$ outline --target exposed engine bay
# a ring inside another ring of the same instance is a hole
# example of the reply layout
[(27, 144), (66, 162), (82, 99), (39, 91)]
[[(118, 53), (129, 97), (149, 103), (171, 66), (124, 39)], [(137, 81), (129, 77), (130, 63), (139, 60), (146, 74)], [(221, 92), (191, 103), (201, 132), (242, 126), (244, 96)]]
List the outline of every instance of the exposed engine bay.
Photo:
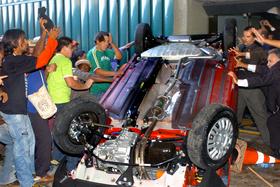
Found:
[[(136, 158), (136, 149), (135, 145), (139, 139), (139, 135), (133, 132), (129, 132), (128, 129), (123, 129), (117, 137), (116, 139), (107, 141), (98, 145), (93, 152), (96, 157), (94, 160), (96, 164), (96, 169), (104, 171), (108, 173), (123, 174), (127, 171), (133, 172), (127, 175), (132, 175), (137, 177), (140, 179), (149, 179), (154, 180), (158, 178), (163, 172), (168, 170), (169, 162), (165, 162), (171, 160), (175, 160), (175, 158), (178, 158), (175, 144), (171, 143), (161, 142), (151, 142), (145, 149), (144, 158)], [(124, 183), (128, 185), (132, 183), (124, 181), (119, 181), (118, 185)], [(138, 160), (142, 160), (146, 159), (144, 164), (140, 164)]]
[[(170, 42), (159, 45), (133, 57), (124, 70), (124, 75), (112, 83), (110, 87), (99, 102), (90, 97), (78, 98), (70, 103), (65, 109), (64, 113), (60, 113), (56, 118), (55, 135), (55, 141), (64, 151), (73, 154), (85, 153), (77, 168), (72, 172), (71, 179), (75, 182), (85, 185), (102, 187), (123, 186), (156, 187), (160, 186), (169, 187), (185, 186), (189, 185), (196, 186), (199, 182), (194, 178), (196, 174), (209, 169), (214, 171), (224, 166), (233, 150), (237, 137), (238, 131), (236, 119), (233, 109), (235, 104), (235, 90), (227, 75), (228, 70), (234, 68), (232, 64), (224, 63), (218, 52), (211, 48), (200, 47), (201, 41), (183, 44), (174, 38)], [(65, 182), (59, 180), (59, 187)]]
[[(178, 73), (179, 69), (173, 69), (173, 77), (165, 86), (164, 92), (153, 101), (145, 111), (140, 118), (142, 122), (140, 130), (133, 131), (133, 128), (122, 126), (119, 132), (110, 135), (106, 135), (106, 142), (100, 143), (95, 147), (88, 143), (84, 143), (87, 150), (87, 157), (84, 158), (86, 168), (94, 168), (95, 172), (105, 172), (106, 174), (117, 175), (115, 183), (118, 185), (132, 186), (134, 183), (134, 178), (140, 181), (145, 180), (157, 180), (165, 174), (172, 176), (181, 167), (186, 166), (186, 152), (183, 151), (185, 143), (185, 139), (186, 131), (183, 130), (175, 136), (177, 138), (151, 138), (151, 135), (154, 131), (158, 123), (170, 115), (168, 111), (173, 109), (174, 105), (174, 101), (172, 101), (172, 96), (174, 93), (174, 87), (176, 91), (179, 89), (175, 86), (179, 75)], [(169, 68), (162, 67), (162, 73), (159, 73), (157, 77), (163, 76)], [(158, 80), (159, 84), (164, 85), (162, 81)], [(80, 142), (85, 142), (88, 140), (85, 139)], [(170, 76), (171, 71), (168, 75), (170, 79)], [(127, 124), (124, 121), (123, 124)]]
[[(146, 113), (143, 120), (145, 125), (142, 129), (134, 132), (131, 128), (126, 127), (122, 128), (120, 132), (107, 138), (105, 142), (98, 144), (94, 149), (92, 145), (86, 144), (86, 148), (88, 149), (88, 159), (93, 159), (90, 161), (86, 161), (86, 163), (91, 163), (86, 167), (93, 167), (97, 170), (105, 172), (108, 174), (115, 174), (120, 175), (116, 181), (116, 184), (121, 185), (132, 186), (134, 183), (134, 177), (141, 181), (142, 180), (158, 180), (165, 172), (172, 176), (180, 166), (186, 166), (186, 154), (183, 152), (184, 132), (176, 138), (166, 139), (155, 138), (157, 139), (151, 139), (151, 135), (155, 128), (158, 121), (166, 117), (166, 110), (170, 103), (170, 98), (166, 95), (170, 93), (169, 91), (157, 98), (154, 104)], [(176, 84), (173, 83), (168, 90)]]
[[(144, 143), (145, 138), (141, 138), (138, 133), (129, 131), (129, 129), (125, 128), (113, 139), (108, 140), (103, 143), (98, 144), (96, 148), (92, 151), (89, 145), (88, 149), (89, 153), (85, 156), (77, 169), (76, 177), (80, 177), (79, 172), (84, 172), (85, 167), (86, 168), (91, 170), (91, 175), (95, 176), (94, 173), (99, 173), (105, 172), (110, 177), (114, 178), (114, 182), (118, 185), (132, 186), (135, 182), (134, 180), (141, 181), (157, 180), (165, 174), (172, 175), (177, 172), (179, 168), (186, 165), (186, 160), (185, 155), (182, 150), (178, 149), (179, 144), (171, 140), (166, 142), (155, 140), (148, 141)], [(145, 148), (143, 151), (141, 147), (143, 144)], [(83, 170), (78, 168), (84, 166)], [(98, 177), (94, 178), (98, 180)]]

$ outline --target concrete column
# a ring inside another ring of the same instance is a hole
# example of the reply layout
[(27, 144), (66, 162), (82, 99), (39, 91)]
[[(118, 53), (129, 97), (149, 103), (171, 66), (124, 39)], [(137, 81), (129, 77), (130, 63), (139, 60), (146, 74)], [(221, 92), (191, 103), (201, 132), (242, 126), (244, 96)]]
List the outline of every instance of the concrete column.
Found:
[(201, 2), (194, 0), (174, 0), (174, 35), (185, 34), (207, 34), (208, 32), (208, 17), (203, 7)]

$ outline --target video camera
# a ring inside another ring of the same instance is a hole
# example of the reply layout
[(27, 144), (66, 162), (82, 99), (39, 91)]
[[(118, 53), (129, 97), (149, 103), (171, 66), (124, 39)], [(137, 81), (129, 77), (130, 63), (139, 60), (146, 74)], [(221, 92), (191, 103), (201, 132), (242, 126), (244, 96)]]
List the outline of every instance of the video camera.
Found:
[(46, 8), (44, 7), (40, 7), (42, 8), (38, 8), (38, 17), (39, 19), (42, 18), (48, 21), (44, 24), (44, 25), (47, 30), (49, 31), (54, 27), (54, 23), (53, 22), (49, 17), (49, 16), (46, 15)]

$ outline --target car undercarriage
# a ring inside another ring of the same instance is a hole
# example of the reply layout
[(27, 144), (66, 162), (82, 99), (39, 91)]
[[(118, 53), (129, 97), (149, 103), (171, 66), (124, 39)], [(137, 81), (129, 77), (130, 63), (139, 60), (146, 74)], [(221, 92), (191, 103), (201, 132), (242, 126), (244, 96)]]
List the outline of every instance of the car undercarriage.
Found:
[(64, 177), (62, 164), (56, 175), (57, 179), (53, 186), (67, 186), (71, 185), (82, 186), (177, 186), (198, 185), (199, 183), (194, 177), (199, 173), (204, 173), (209, 170), (214, 171), (222, 171), (228, 168), (227, 162), (235, 145), (238, 131), (235, 114), (236, 104), (236, 89), (227, 75), (228, 71), (233, 69), (233, 57), (228, 55), (225, 59), (218, 50), (211, 46), (222, 38), (220, 35), (198, 36), (193, 36), (194, 40), (189, 36), (174, 36), (157, 38), (153, 37), (147, 24), (139, 24), (136, 33), (136, 53), (128, 63), (123, 76), (114, 81), (99, 103), (90, 97), (79, 98), (72, 101), (62, 112), (57, 115), (54, 133), (56, 143), (66, 152), (72, 154), (84, 154), (76, 170), (72, 172), (71, 177)]

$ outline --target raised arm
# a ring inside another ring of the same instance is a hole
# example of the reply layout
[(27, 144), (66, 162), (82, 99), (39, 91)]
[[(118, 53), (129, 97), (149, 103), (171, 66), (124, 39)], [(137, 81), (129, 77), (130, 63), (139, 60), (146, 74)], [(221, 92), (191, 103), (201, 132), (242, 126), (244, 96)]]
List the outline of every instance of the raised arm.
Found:
[(58, 43), (56, 39), (59, 35), (60, 33), (60, 29), (55, 27), (56, 28), (51, 29), (48, 35), (50, 35), (49, 36), (46, 47), (45, 48), (40, 54), (37, 59), (36, 65), (36, 69), (38, 69), (46, 65), (52, 57), (55, 51), (58, 44)]
[(270, 45), (275, 47), (280, 48), (280, 40), (273, 40), (265, 38), (259, 34), (257, 30), (253, 28), (252, 30), (256, 37), (256, 39), (259, 43), (264, 44)]
[(38, 57), (43, 50), (44, 48), (47, 34), (47, 30), (45, 29), (44, 24), (47, 21), (42, 18), (40, 18), (40, 21), (39, 19), (41, 33), (40, 38), (37, 42), (34, 49), (33, 56)]
[(122, 59), (122, 55), (121, 52), (117, 46), (113, 43), (112, 39), (112, 35), (110, 33), (109, 36), (109, 42), (111, 46), (115, 53), (115, 56), (117, 60), (121, 60)]

